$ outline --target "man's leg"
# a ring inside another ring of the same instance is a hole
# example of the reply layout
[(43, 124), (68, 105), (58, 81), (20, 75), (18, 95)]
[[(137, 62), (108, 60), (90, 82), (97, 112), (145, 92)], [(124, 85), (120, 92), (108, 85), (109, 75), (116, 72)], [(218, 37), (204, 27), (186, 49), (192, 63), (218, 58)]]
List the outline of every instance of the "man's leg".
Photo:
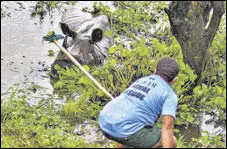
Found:
[(161, 140), (156, 144), (151, 148), (161, 148), (162, 147)]
[(174, 140), (174, 144), (173, 144), (175, 149), (176, 147), (177, 149), (177, 140), (175, 136), (174, 135), (174, 139), (172, 140)]
[(128, 147), (122, 144), (120, 144), (118, 143), (116, 147), (117, 148), (126, 148)]
[[(162, 147), (161, 140), (156, 144), (151, 148), (161, 148)], [(177, 140), (175, 136), (174, 137), (173, 139), (174, 143), (173, 142), (174, 147), (172, 148), (177, 148)]]
[(114, 141), (118, 143), (116, 146), (116, 148), (126, 148), (128, 147), (120, 143), (119, 142), (117, 138), (112, 137), (103, 131), (101, 130), (103, 133), (103, 135), (109, 139)]
[(155, 126), (148, 126), (150, 127), (145, 127), (143, 128), (135, 134), (128, 137), (129, 138), (125, 141), (121, 142), (118, 143), (121, 143), (125, 145), (130, 147), (141, 148), (152, 148), (152, 146), (156, 145), (159, 141), (161, 137), (159, 136), (161, 136), (161, 132), (159, 128)]
[[(121, 139), (115, 138), (110, 136), (104, 132), (103, 133), (106, 137), (110, 139), (119, 143), (116, 147), (119, 148), (135, 147), (138, 148), (152, 148), (152, 146), (157, 145), (161, 137), (161, 132), (159, 128), (155, 126), (151, 126), (153, 127), (145, 127), (143, 128), (135, 134), (130, 136), (126, 139)], [(159, 146), (161, 146), (160, 144)], [(123, 144), (125, 145), (122, 145)]]

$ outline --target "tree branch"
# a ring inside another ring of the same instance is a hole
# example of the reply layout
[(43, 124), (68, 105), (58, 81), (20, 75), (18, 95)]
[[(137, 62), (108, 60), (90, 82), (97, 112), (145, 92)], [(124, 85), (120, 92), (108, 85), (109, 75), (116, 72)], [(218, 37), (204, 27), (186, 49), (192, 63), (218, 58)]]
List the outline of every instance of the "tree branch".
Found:
[(210, 46), (213, 40), (215, 35), (220, 23), (222, 16), (224, 13), (225, 12), (224, 7), (224, 1), (212, 1), (213, 13), (210, 23), (207, 29), (206, 30), (206, 36)]

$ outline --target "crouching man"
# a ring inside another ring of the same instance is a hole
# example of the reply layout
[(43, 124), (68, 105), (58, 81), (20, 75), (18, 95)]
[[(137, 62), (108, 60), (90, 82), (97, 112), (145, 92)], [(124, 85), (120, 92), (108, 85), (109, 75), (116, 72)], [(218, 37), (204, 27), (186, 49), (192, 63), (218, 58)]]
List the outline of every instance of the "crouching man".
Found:
[[(99, 124), (101, 129), (106, 137), (119, 143), (118, 146), (119, 147), (153, 148), (162, 147), (165, 148), (176, 148), (177, 146), (176, 139), (174, 135), (174, 121), (176, 114), (178, 103), (176, 94), (171, 86), (177, 79), (177, 75), (180, 69), (179, 65), (174, 59), (170, 58), (163, 58), (158, 62), (155, 73), (144, 77), (139, 79), (133, 83), (122, 93), (117, 97), (105, 105), (103, 109), (100, 113), (99, 120)], [(155, 124), (161, 115), (162, 119), (162, 129), (160, 130)]]

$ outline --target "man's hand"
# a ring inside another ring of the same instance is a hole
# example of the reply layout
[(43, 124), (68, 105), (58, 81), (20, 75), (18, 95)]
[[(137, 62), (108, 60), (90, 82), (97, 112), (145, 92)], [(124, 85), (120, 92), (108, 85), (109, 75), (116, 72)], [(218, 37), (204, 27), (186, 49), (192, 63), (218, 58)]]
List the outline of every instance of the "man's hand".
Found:
[(176, 142), (176, 138), (175, 138), (173, 130), (174, 130), (174, 119), (173, 117), (168, 115), (164, 115), (163, 117), (162, 115), (162, 124), (163, 122), (162, 127), (161, 142), (163, 148), (176, 148), (177, 146)]

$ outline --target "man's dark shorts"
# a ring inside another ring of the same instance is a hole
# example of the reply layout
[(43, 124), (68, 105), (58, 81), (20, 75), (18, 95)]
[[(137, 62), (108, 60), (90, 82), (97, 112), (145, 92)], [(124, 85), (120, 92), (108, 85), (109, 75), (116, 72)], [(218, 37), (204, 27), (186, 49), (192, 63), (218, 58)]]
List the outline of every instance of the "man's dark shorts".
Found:
[(122, 144), (129, 147), (142, 148), (151, 148), (156, 144), (158, 143), (161, 137), (161, 130), (156, 126), (146, 126), (140, 130), (136, 133), (132, 135), (127, 138), (116, 138), (111, 136), (104, 132), (103, 133), (106, 137), (112, 140)]

